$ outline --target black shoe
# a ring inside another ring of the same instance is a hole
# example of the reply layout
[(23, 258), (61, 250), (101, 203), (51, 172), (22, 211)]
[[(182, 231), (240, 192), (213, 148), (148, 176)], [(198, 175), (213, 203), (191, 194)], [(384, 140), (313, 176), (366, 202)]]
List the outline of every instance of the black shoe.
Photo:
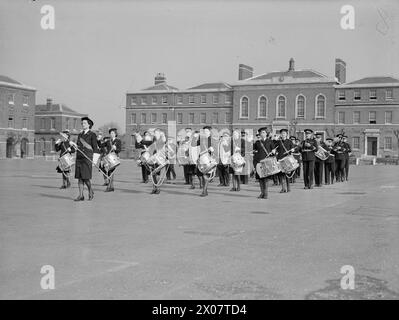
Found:
[(91, 201), (94, 197), (94, 193), (91, 189), (89, 192), (88, 202), (89, 201)]
[(104, 191), (107, 192), (113, 192), (114, 190), (114, 188), (108, 188)]
[(79, 196), (75, 199), (73, 200), (75, 201), (83, 201), (84, 200), (84, 196)]
[(263, 199), (265, 195), (263, 193), (261, 194), (256, 198), (260, 199)]
[(237, 189), (235, 188), (233, 188), (228, 191), (237, 191)]
[(280, 193), (284, 193), (288, 192), (284, 189), (280, 191)]
[(63, 185), (58, 189), (66, 189), (66, 187), (67, 186)]
[(240, 187), (238, 187), (237, 186), (236, 191), (240, 191)]
[(201, 197), (205, 197), (209, 195), (206, 193), (201, 193), (200, 197), (201, 195)]
[(311, 187), (308, 187), (308, 189), (313, 189), (313, 186), (309, 186)]
[(191, 185), (189, 189), (195, 189), (195, 185)]

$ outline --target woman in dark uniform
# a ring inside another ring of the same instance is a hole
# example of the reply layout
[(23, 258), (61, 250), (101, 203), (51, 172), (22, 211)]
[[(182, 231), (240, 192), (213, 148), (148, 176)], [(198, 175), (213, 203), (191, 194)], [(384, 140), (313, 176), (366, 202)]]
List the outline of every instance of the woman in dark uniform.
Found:
[[(107, 154), (111, 152), (115, 152), (118, 156), (121, 151), (121, 140), (116, 136), (118, 136), (116, 128), (111, 128), (110, 130), (109, 128), (110, 139), (107, 140), (105, 145), (106, 153)], [(114, 175), (113, 172), (115, 171), (116, 167), (109, 170), (107, 171), (108, 181), (109, 182), (105, 192), (112, 192), (114, 191), (114, 187), (113, 183), (114, 179)]]
[[(61, 139), (58, 139), (55, 144), (55, 149), (57, 152), (60, 151), (60, 157), (64, 156), (67, 153), (71, 154), (75, 152), (70, 146), (69, 143), (70, 134), (69, 130), (66, 130), (62, 131), (66, 136), (67, 137), (61, 136)], [(58, 165), (56, 169), (58, 173), (62, 173), (63, 182), (61, 187), (59, 188), (61, 189), (65, 189), (70, 187), (71, 186), (70, 179), (70, 168), (63, 170)]]
[(83, 117), (81, 120), (83, 130), (78, 136), (77, 143), (70, 141), (70, 145), (78, 148), (77, 152), (75, 168), (75, 178), (78, 179), (79, 195), (74, 201), (83, 201), (84, 199), (83, 190), (84, 192), (84, 185), (87, 186), (89, 195), (88, 200), (92, 200), (94, 196), (94, 192), (93, 192), (90, 179), (92, 178), (92, 164), (94, 154), (95, 161), (97, 161), (99, 157), (99, 153), (96, 134), (90, 130), (94, 124), (91, 119), (87, 117)]

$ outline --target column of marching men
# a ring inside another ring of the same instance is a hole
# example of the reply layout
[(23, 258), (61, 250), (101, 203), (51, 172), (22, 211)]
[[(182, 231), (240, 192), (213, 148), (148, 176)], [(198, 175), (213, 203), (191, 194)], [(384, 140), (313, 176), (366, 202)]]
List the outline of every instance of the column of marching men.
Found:
[[(304, 189), (310, 189), (348, 180), (350, 147), (344, 134), (322, 140), (322, 135), (309, 129), (304, 130), (304, 138), (301, 142), (296, 136), (288, 136), (288, 129), (281, 129), (278, 135), (272, 135), (266, 127), (259, 128), (254, 139), (246, 131), (234, 130), (231, 135), (227, 129), (217, 136), (209, 125), (198, 131), (186, 128), (183, 136), (179, 136), (177, 141), (172, 137), (166, 137), (165, 132), (158, 128), (151, 132), (135, 133), (136, 139), (135, 146), (140, 152), (138, 164), (141, 168), (142, 183), (151, 183), (152, 187), (151, 194), (159, 194), (164, 180), (176, 180), (175, 165), (182, 166), (185, 184), (191, 189), (196, 189), (198, 184), (202, 191), (200, 195), (205, 198), (208, 194), (208, 184), (218, 178), (219, 182), (218, 187), (227, 187), (232, 185), (231, 192), (239, 192), (242, 184), (248, 184), (249, 177), (254, 177), (259, 184), (260, 192), (258, 199), (267, 199), (269, 184), (281, 186), (280, 194), (292, 191), (290, 186), (303, 174)], [(78, 136), (76, 142), (71, 141), (69, 130), (60, 132), (60, 138), (56, 142), (55, 148), (60, 154), (57, 171), (62, 174), (62, 190), (71, 187), (70, 176), (73, 164), (75, 167), (75, 177), (78, 181), (79, 194), (75, 201), (84, 201), (84, 186), (88, 189), (88, 200), (95, 198), (91, 182), (93, 165), (104, 176), (105, 192), (114, 192), (114, 176), (120, 163), (121, 141), (118, 137), (117, 129), (111, 128), (108, 132), (109, 136), (104, 137), (102, 132), (95, 133), (92, 129), (94, 123), (88, 116), (81, 119), (83, 129)], [(72, 153), (76, 153), (76, 160), (73, 159)]]

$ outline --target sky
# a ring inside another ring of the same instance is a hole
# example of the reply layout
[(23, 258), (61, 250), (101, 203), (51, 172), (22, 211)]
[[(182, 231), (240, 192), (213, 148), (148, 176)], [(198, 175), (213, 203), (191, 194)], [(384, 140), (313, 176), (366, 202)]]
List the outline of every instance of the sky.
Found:
[[(183, 89), (203, 83), (219, 81), (232, 82), (238, 80), (238, 65), (242, 63), (252, 66), (255, 74), (288, 69), (288, 61), (293, 56), (296, 69), (313, 69), (333, 78), (335, 58), (340, 58), (347, 62), (347, 82), (368, 76), (390, 76), (399, 77), (399, 0), (368, 1), (301, 0), (291, 1), (219, 0), (211, 1), (189, 0), (158, 1), (152, 0), (44, 0), (0, 0), (0, 73), (37, 89), (36, 103), (41, 104), (51, 97), (55, 103), (63, 103), (79, 112), (88, 113), (98, 127), (111, 121), (118, 123), (124, 132), (126, 93), (152, 86), (157, 72), (165, 73), (168, 84)], [(355, 30), (343, 30), (340, 25), (342, 5), (351, 4), (355, 10)], [(43, 16), (39, 9), (47, 3), (55, 8), (55, 30), (43, 30), (40, 23)]]

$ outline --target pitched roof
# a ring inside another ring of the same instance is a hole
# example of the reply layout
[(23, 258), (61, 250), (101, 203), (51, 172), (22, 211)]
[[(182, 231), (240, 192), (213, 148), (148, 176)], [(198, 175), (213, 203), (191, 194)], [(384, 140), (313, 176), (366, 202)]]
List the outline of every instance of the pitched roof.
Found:
[(374, 84), (393, 83), (399, 83), (399, 79), (394, 78), (394, 77), (381, 76), (378, 76), (374, 77), (366, 77), (346, 84)]
[(48, 112), (65, 113), (77, 115), (82, 115), (84, 114), (75, 111), (64, 104), (53, 104), (49, 105), (47, 104), (44, 104), (40, 105), (36, 105), (35, 111), (38, 112)]
[(0, 85), (14, 88), (27, 90), (36, 91), (36, 89), (34, 88), (17, 81), (9, 77), (2, 75), (0, 75)]
[(296, 70), (292, 71), (279, 71), (271, 72), (267, 73), (247, 79), (247, 80), (251, 81), (252, 80), (269, 80), (274, 78), (287, 77), (291, 77), (295, 79), (302, 78), (327, 78), (326, 76), (320, 73), (313, 70)]
[(21, 83), (13, 79), (3, 75), (0, 75), (0, 80), (1, 82), (5, 82), (14, 84), (18, 84), (21, 85)]
[(232, 89), (232, 87), (226, 83), (222, 82), (217, 82), (215, 83), (206, 83), (193, 87), (192, 87), (187, 90), (202, 90), (215, 89), (219, 90), (224, 89)]
[(142, 90), (146, 91), (156, 91), (154, 90), (161, 91), (172, 91), (179, 90), (175, 87), (171, 86), (164, 82), (144, 89)]

